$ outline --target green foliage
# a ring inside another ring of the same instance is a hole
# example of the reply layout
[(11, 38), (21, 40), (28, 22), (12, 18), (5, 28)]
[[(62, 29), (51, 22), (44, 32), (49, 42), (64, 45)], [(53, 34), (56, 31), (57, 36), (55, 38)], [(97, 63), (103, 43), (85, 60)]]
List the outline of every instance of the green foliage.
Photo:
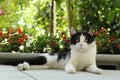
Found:
[[(79, 24), (81, 28), (81, 25), (83, 30), (87, 30), (91, 28), (93, 28), (96, 33), (96, 31), (100, 34), (96, 37), (97, 43), (98, 45), (99, 43), (98, 49), (98, 53), (119, 53), (120, 51), (119, 47), (118, 46), (120, 42), (120, 13), (120, 8), (119, 3), (120, 5), (120, 0), (110, 1), (112, 0), (96, 0), (98, 1), (94, 0), (82, 0), (77, 3), (78, 8), (77, 6), (77, 13), (78, 17), (76, 19), (76, 26), (79, 26)], [(115, 41), (111, 42), (110, 43), (111, 38), (115, 38)], [(105, 33), (101, 32), (102, 29), (106, 30), (105, 31)], [(106, 51), (108, 52), (105, 52)]]
[(12, 49), (9, 43), (3, 44), (1, 42), (0, 47), (0, 52), (11, 52)]
[(1, 25), (0, 26), (0, 30), (5, 29), (7, 29), (13, 26), (14, 26), (14, 25), (17, 21), (19, 19), (19, 15), (18, 15), (17, 11), (19, 11), (21, 5), (22, 5), (26, 4), (26, 6), (28, 1), (24, 0), (18, 0), (20, 1), (16, 0), (2, 0), (0, 3), (1, 8), (0, 9), (2, 9), (4, 11), (5, 15), (1, 16), (0, 17), (0, 21)]
[[(120, 7), (118, 5), (120, 2), (119, 0), (114, 1), (108, 0), (103, 0), (105, 1), (101, 0), (96, 1), (94, 0), (85, 0), (87, 1), (81, 0), (82, 1), (78, 3), (78, 12), (80, 18), (82, 18), (77, 20), (80, 22), (81, 26), (83, 26), (83, 29), (91, 28), (96, 29), (100, 29), (100, 27), (104, 26), (106, 28), (112, 28), (113, 26), (113, 25), (117, 27), (118, 26), (120, 26), (120, 21), (119, 23), (120, 19), (120, 15), (119, 17), (120, 13), (119, 15), (120, 11)], [(114, 22), (116, 19), (117, 23)]]
[(50, 6), (50, 1), (48, 0), (44, 1), (40, 0), (34, 0), (29, 2), (29, 7), (25, 7), (23, 6), (19, 12), (20, 16), (21, 15), (19, 19), (18, 24), (24, 28), (28, 33), (34, 36), (36, 36), (37, 34), (41, 34), (44, 32), (42, 31), (49, 32), (49, 28), (50, 24), (49, 21), (50, 23), (50, 11), (51, 13)]

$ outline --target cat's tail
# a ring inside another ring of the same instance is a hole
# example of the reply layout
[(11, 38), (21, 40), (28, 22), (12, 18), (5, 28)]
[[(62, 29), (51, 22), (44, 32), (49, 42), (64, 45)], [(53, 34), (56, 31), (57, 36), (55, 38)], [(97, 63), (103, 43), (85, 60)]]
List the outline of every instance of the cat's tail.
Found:
[[(38, 68), (41, 66), (45, 65), (46, 63), (47, 65), (47, 58), (44, 56), (39, 56), (37, 57), (32, 58), (28, 59), (27, 59), (22, 63), (18, 64), (17, 68), (20, 70), (27, 70), (34, 67), (34, 68)], [(44, 67), (43, 66), (43, 68), (44, 68)], [(47, 66), (47, 68), (48, 68), (48, 67)], [(39, 67), (38, 67), (38, 66), (39, 66)]]

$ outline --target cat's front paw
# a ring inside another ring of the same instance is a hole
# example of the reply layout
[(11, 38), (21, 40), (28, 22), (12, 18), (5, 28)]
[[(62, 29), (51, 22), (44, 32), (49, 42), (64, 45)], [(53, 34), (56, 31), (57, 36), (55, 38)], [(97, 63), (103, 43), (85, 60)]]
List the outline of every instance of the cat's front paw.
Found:
[(75, 71), (77, 70), (68, 68), (67, 70), (66, 68), (66, 72), (71, 74), (75, 74), (77, 72)]
[(103, 70), (102, 72), (102, 69), (96, 67), (96, 65), (90, 65), (86, 70), (86, 71), (91, 72), (97, 74), (102, 74)]
[(96, 68), (98, 69), (94, 70), (94, 73), (98, 74), (102, 74), (103, 73), (102, 69)]
[(30, 67), (29, 63), (25, 62), (22, 64), (18, 64), (17, 68), (21, 71), (28, 70)]
[(65, 71), (70, 74), (75, 74), (76, 73), (76, 69), (73, 67), (74, 66), (69, 64), (65, 66)]

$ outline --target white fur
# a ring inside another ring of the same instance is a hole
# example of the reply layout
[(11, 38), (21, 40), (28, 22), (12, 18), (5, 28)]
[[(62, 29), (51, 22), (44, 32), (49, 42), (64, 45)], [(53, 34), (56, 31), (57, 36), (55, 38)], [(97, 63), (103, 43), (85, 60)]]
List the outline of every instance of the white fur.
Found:
[(65, 71), (71, 74), (77, 73), (76, 72), (76, 70), (74, 66), (73, 67), (73, 63), (72, 65), (69, 61), (69, 63), (67, 63), (65, 67)]
[[(75, 44), (77, 45), (71, 45), (71, 57), (68, 63), (66, 64), (69, 64), (73, 66), (74, 66), (74, 67), (77, 71), (81, 70), (85, 70), (93, 73), (100, 73), (98, 74), (102, 73), (102, 70), (98, 68), (97, 69), (96, 62), (96, 50), (97, 52), (96, 48), (96, 44), (97, 43), (93, 42), (92, 43), (88, 45), (88, 43), (87, 45), (85, 41), (84, 43), (84, 39), (86, 39), (82, 36), (81, 35), (80, 40), (82, 42)], [(71, 71), (69, 69), (70, 67), (66, 65), (65, 69), (66, 71), (71, 73)], [(81, 47), (80, 46), (79, 48), (80, 44), (84, 45)]]
[(30, 67), (29, 63), (25, 62), (22, 64), (18, 64), (18, 69), (22, 71), (23, 70), (28, 70)]

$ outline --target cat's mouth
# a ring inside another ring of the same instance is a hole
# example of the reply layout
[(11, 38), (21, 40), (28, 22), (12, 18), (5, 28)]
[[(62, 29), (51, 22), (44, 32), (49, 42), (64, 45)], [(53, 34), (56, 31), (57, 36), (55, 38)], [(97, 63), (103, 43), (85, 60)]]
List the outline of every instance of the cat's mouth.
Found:
[(84, 49), (82, 46), (80, 49)]
[(84, 47), (85, 46), (81, 45), (77, 47), (80, 49), (84, 49)]
[(86, 50), (85, 46), (77, 46), (79, 45), (75, 46), (73, 45), (72, 44), (71, 49), (74, 49), (78, 51), (82, 51)]
[(77, 47), (76, 50), (80, 51), (84, 51), (86, 49), (83, 47)]

